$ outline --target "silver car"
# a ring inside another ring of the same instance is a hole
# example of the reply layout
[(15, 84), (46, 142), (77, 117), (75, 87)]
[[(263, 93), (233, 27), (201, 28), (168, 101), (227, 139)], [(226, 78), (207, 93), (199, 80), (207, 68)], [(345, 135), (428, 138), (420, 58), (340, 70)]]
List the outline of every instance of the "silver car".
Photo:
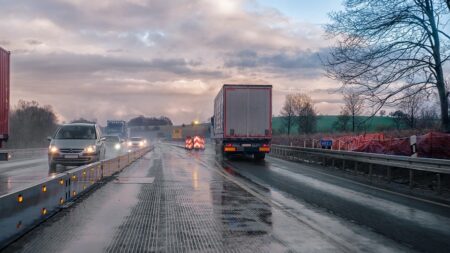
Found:
[(128, 142), (127, 145), (130, 151), (132, 149), (142, 148), (146, 146), (147, 146), (147, 140), (145, 138), (141, 137), (131, 137)]
[(56, 169), (57, 164), (69, 166), (78, 166), (98, 161), (104, 159), (106, 151), (104, 141), (102, 137), (100, 128), (96, 124), (76, 123), (66, 124), (60, 127), (56, 132), (50, 143), (48, 153), (48, 160), (50, 169)]

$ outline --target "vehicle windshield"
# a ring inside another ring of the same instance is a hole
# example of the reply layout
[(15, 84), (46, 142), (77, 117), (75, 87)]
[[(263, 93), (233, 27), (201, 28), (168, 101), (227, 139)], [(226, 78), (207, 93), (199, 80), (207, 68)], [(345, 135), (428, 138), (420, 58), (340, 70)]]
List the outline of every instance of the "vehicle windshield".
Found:
[(143, 139), (140, 137), (133, 137), (132, 136), (131, 141), (140, 141)]
[(93, 126), (70, 125), (69, 125), (67, 126), (62, 126), (58, 131), (55, 137), (55, 139), (89, 139), (89, 140), (96, 139), (96, 134), (95, 127)]
[(120, 140), (118, 136), (104, 136), (105, 138), (105, 142), (119, 142)]

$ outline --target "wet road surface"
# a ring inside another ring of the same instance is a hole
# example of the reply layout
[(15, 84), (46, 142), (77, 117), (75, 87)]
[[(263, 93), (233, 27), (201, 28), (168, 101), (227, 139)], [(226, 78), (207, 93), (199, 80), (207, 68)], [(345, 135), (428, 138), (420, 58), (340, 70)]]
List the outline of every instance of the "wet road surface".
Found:
[(213, 151), (191, 152), (168, 145), (160, 144), (152, 151), (119, 174), (117, 178), (87, 195), (70, 207), (66, 208), (7, 248), (6, 252), (171, 252), (349, 252), (410, 252), (414, 250), (369, 229), (335, 215), (325, 209), (308, 203), (263, 181), (259, 183), (242, 175), (232, 163), (238, 163), (248, 169), (270, 169), (270, 163), (257, 164), (243, 161), (223, 163), (215, 157)]
[[(0, 162), (0, 196), (20, 188), (22, 188), (34, 183), (35, 182), (52, 176), (65, 171), (74, 167), (57, 166), (56, 171), (50, 171), (48, 165), (48, 160), (47, 155), (39, 157), (35, 157), (28, 159), (5, 161), (7, 162)], [(117, 151), (108, 150), (107, 148), (106, 159), (111, 158), (118, 155)]]
[[(225, 161), (225, 167), (239, 176), (263, 186), (270, 188), (272, 193), (276, 192), (286, 196), (287, 200), (280, 198), (280, 203), (287, 208), (295, 210), (301, 214), (308, 213), (308, 209), (302, 208), (295, 208), (296, 202), (304, 202), (317, 206), (355, 223), (364, 225), (377, 232), (418, 250), (436, 252), (450, 252), (450, 206), (445, 203), (435, 202), (379, 188), (366, 184), (344, 178), (320, 166), (286, 161), (270, 157), (265, 161), (256, 163), (247, 158), (237, 158)], [(337, 226), (332, 225), (325, 228), (333, 234), (338, 234), (339, 230)], [(324, 222), (315, 219), (316, 225)]]
[(42, 157), (40, 158), (35, 158), (24, 160), (14, 160), (0, 163), (0, 195), (5, 194), (13, 190), (24, 187), (38, 180), (45, 178), (49, 176), (47, 157)]

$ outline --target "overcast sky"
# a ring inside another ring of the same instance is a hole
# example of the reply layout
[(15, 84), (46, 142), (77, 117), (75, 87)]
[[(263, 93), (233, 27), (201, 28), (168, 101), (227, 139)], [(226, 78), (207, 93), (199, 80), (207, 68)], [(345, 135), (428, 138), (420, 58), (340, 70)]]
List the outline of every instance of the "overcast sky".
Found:
[(12, 52), (11, 103), (16, 104), (19, 99), (34, 100), (44, 105), (52, 105), (62, 122), (81, 117), (98, 120), (103, 125), (107, 119), (128, 119), (139, 115), (154, 116), (166, 115), (178, 124), (190, 122), (195, 119), (205, 121), (212, 115), (214, 97), (223, 83), (273, 84), (274, 88), (274, 114), (278, 115), (286, 93), (306, 92), (317, 102), (316, 107), (321, 114), (336, 114), (340, 111), (341, 97), (328, 91), (338, 87), (337, 83), (324, 77), (319, 56), (326, 53), (330, 42), (325, 40), (322, 27), (328, 20), (327, 13), (340, 8), (340, 0), (123, 0), (119, 1), (95, 0), (0, 0), (0, 46)]

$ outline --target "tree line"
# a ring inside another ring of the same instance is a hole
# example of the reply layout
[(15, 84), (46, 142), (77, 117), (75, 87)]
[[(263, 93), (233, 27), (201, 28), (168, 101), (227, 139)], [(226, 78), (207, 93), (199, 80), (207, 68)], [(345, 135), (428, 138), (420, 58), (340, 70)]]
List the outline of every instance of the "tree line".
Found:
[(136, 117), (129, 120), (128, 122), (128, 126), (162, 126), (169, 125), (169, 126), (173, 125), (171, 119), (165, 116), (157, 117), (146, 117), (141, 115), (141, 116)]
[[(389, 115), (384, 109), (379, 111), (378, 116), (383, 117), (389, 117), (391, 120), (391, 124), (378, 126), (376, 130), (380, 131), (391, 130), (416, 129), (439, 129), (439, 115), (433, 102), (433, 98), (424, 94), (418, 93), (407, 97), (397, 103), (396, 106), (391, 106)], [(313, 100), (307, 95), (300, 93), (286, 95), (284, 103), (280, 113), (282, 124), (282, 129), (278, 129), (280, 133), (293, 134), (292, 129), (297, 128), (297, 134), (308, 134), (316, 132), (318, 117)], [(340, 113), (332, 124), (332, 132), (366, 132), (374, 116), (367, 113), (370, 109), (363, 96), (352, 92), (347, 92), (343, 94), (343, 104), (340, 109)], [(425, 104), (424, 99), (431, 102)]]
[(42, 106), (36, 101), (26, 101), (20, 100), (13, 110), (10, 113), (10, 133), (8, 142), (5, 144), (5, 148), (29, 148), (44, 147), (48, 145), (47, 136), (53, 135), (59, 125), (57, 117), (52, 107), (48, 105)]
[(297, 126), (298, 132), (301, 133), (312, 133), (316, 130), (317, 122), (317, 114), (314, 105), (313, 101), (310, 96), (300, 93), (295, 94), (290, 94), (286, 95), (285, 101), (280, 113), (282, 117), (283, 124), (287, 130), (287, 134), (290, 135), (294, 126)]

